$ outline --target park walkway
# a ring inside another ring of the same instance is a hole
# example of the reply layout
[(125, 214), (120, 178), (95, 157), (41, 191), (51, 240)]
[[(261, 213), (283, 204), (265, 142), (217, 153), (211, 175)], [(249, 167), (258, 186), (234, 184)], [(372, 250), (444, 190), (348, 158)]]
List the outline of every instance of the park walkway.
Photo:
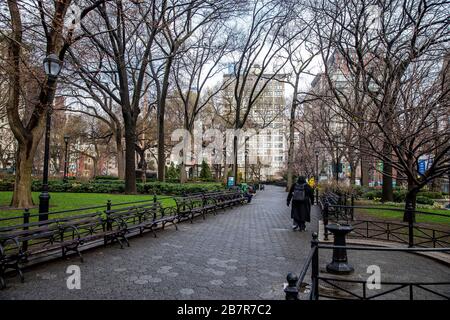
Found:
[[(17, 277), (7, 279), (8, 288), (0, 292), (0, 299), (187, 299), (284, 299), (283, 286), (288, 272), (299, 272), (310, 249), (311, 232), (317, 231), (317, 208), (313, 208), (312, 223), (307, 226), (307, 232), (295, 232), (291, 230), (290, 210), (286, 205), (286, 194), (282, 187), (267, 186), (265, 191), (260, 191), (250, 204), (228, 210), (215, 216), (210, 215), (204, 220), (198, 218), (192, 223), (180, 223), (178, 232), (170, 226), (155, 238), (150, 234), (130, 240), (131, 247), (121, 250), (118, 245), (97, 248), (84, 253), (85, 263), (80, 263), (78, 258), (61, 259), (26, 269), (25, 283), (21, 284)], [(448, 281), (450, 277), (450, 268), (423, 257), (405, 253), (391, 253), (359, 252), (351, 251), (348, 260), (356, 267), (352, 278), (367, 279), (367, 266), (375, 264), (381, 267), (382, 281)], [(78, 265), (81, 269), (81, 290), (68, 290), (66, 284), (66, 270), (69, 265)], [(320, 255), (320, 268), (323, 272), (326, 265), (331, 259), (331, 253), (324, 250)], [(409, 294), (405, 291), (382, 297), (386, 299), (407, 299)], [(417, 298), (431, 298), (424, 291)], [(361, 289), (348, 287), (351, 291)]]
[[(265, 191), (260, 191), (250, 204), (220, 212), (217, 216), (210, 215), (204, 220), (198, 218), (192, 223), (180, 223), (178, 232), (171, 226), (158, 233), (158, 238), (154, 238), (151, 234), (131, 239), (129, 248), (121, 250), (117, 244), (99, 248), (83, 253), (86, 262), (82, 263), (75, 257), (64, 260), (59, 260), (27, 269), (25, 275), (25, 283), (21, 284), (17, 278), (8, 278), (8, 289), (0, 291), (0, 299), (259, 299), (283, 299), (283, 285), (287, 273), (294, 270), (298, 271), (310, 248), (311, 232), (317, 230), (317, 220), (308, 226), (308, 232), (292, 232), (289, 209), (286, 205), (286, 194), (283, 188), (267, 186)], [(81, 290), (68, 290), (66, 284), (66, 268), (72, 264), (80, 265), (81, 271)]]

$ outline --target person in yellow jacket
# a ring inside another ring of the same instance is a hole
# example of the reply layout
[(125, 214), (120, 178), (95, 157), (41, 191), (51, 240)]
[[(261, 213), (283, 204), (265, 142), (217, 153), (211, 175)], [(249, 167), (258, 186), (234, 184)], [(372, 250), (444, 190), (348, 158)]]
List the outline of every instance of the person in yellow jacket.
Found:
[(308, 179), (308, 184), (311, 188), (315, 188), (315, 181), (314, 177), (310, 177), (312, 178)]

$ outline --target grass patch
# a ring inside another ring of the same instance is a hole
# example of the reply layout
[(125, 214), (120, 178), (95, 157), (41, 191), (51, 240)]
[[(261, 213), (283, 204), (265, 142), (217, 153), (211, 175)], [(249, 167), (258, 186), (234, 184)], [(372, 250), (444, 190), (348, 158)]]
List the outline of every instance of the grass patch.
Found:
[[(115, 194), (93, 193), (51, 193), (50, 206), (50, 210), (51, 212), (75, 209), (96, 206), (103, 206), (103, 208), (93, 209), (61, 214), (57, 214), (50, 216), (56, 218), (71, 215), (106, 210), (106, 204), (109, 199), (114, 204), (144, 200), (153, 201), (153, 195), (127, 195)], [(12, 192), (0, 192), (0, 218), (4, 218), (18, 216), (22, 216), (23, 212), (23, 209), (5, 209), (4, 207), (9, 206), (12, 196)], [(165, 207), (174, 206), (176, 201), (171, 197), (159, 196), (159, 200), (163, 205)], [(33, 192), (32, 197), (36, 207), (30, 210), (31, 214), (37, 214), (38, 210), (37, 206), (39, 202), (39, 192)], [(0, 226), (23, 223), (21, 219), (14, 219), (16, 220), (0, 221)], [(120, 206), (113, 206), (113, 208), (120, 208)]]
[[(369, 204), (365, 201), (364, 203), (357, 203), (354, 205), (369, 206), (373, 206), (379, 208), (386, 208), (386, 210), (380, 209), (355, 209), (355, 213), (356, 215), (360, 214), (367, 215), (381, 219), (396, 220), (400, 222), (403, 220), (403, 211), (393, 211), (387, 209), (399, 209), (404, 210), (400, 207), (380, 204)], [(437, 216), (422, 214), (416, 214), (416, 222), (421, 223), (434, 223), (443, 225), (450, 226), (450, 210), (425, 208), (421, 208), (416, 210), (431, 213), (436, 213), (445, 215), (445, 217), (441, 216)]]

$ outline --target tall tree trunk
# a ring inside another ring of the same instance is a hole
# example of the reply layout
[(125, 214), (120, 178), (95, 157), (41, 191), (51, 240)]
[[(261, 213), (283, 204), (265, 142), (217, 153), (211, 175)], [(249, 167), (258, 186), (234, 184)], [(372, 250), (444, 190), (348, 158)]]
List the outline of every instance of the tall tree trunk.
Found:
[(294, 96), (294, 101), (292, 105), (291, 110), (289, 129), (289, 140), (288, 157), (287, 178), (287, 182), (286, 191), (290, 191), (289, 190), (293, 183), (293, 173), (294, 151), (294, 134), (295, 112), (296, 106), (295, 97), (297, 96)]
[(294, 151), (294, 141), (295, 131), (294, 133), (295, 118), (297, 103), (298, 90), (297, 90), (300, 78), (300, 74), (296, 73), (296, 77), (294, 86), (294, 90), (292, 103), (290, 115), (289, 132), (289, 139), (288, 158), (287, 177), (287, 181), (286, 192), (289, 190), (293, 183), (293, 173)]
[(361, 186), (367, 187), (369, 184), (369, 158), (365, 152), (364, 150), (365, 146), (364, 140), (362, 136), (363, 135), (359, 135), (359, 144), (360, 156), (360, 160), (361, 180), (360, 178)]
[(186, 183), (187, 181), (186, 165), (184, 161), (183, 161), (180, 166), (180, 183)]
[(98, 172), (98, 162), (99, 162), (97, 157), (93, 157), (95, 158), (92, 158), (93, 162), (93, 176), (92, 174), (93, 178), (94, 178), (99, 175)]
[(16, 171), (14, 189), (13, 197), (11, 202), (11, 206), (19, 208), (31, 208), (34, 204), (32, 200), (31, 186), (32, 182), (32, 170), (33, 162), (37, 147), (37, 143), (32, 140), (25, 144), (18, 144), (18, 150), (16, 154)]
[(166, 101), (168, 93), (169, 83), (169, 78), (172, 62), (173, 64), (173, 56), (170, 56), (167, 60), (165, 70), (160, 99), (158, 105), (157, 111), (158, 137), (158, 148), (157, 152), (158, 162), (158, 181), (165, 181), (165, 134), (164, 127), (165, 113)]
[(350, 181), (351, 185), (355, 185), (356, 181), (356, 166), (355, 166), (352, 164), (350, 164)]
[[(415, 215), (416, 203), (417, 195), (420, 189), (417, 185), (416, 186), (410, 177), (408, 180), (408, 191), (405, 198), (405, 211), (403, 219), (404, 222), (415, 222)], [(408, 210), (407, 210), (409, 207), (413, 209), (413, 211), (410, 217)]]
[(233, 169), (234, 181), (235, 185), (239, 183), (238, 178), (238, 138), (239, 137), (235, 136), (233, 138)]
[(387, 143), (385, 143), (383, 149), (384, 156), (389, 159), (387, 161), (383, 161), (383, 173), (382, 177), (383, 181), (382, 192), (382, 202), (391, 202), (393, 201), (393, 197), (392, 174), (393, 172), (391, 163), (392, 155), (391, 156), (392, 151), (391, 146)]
[[(383, 144), (383, 150), (382, 150), (384, 158), (383, 163), (383, 173), (382, 177), (383, 181), (382, 192), (382, 202), (393, 201), (392, 173), (393, 173), (392, 166), (392, 147), (385, 137)], [(383, 119), (384, 129), (387, 134), (395, 134), (393, 131), (393, 109), (389, 104), (386, 111), (383, 115)]]
[(122, 141), (122, 134), (121, 132), (115, 134), (116, 144), (116, 150), (117, 154), (116, 155), (117, 159), (118, 175), (119, 179), (124, 180), (125, 178), (125, 163), (123, 146)]
[(431, 183), (431, 190), (435, 192), (441, 192), (442, 190), (442, 178), (435, 178)]
[(125, 113), (124, 112), (125, 135), (125, 189), (125, 193), (131, 194), (135, 194), (137, 190), (136, 187), (136, 168), (135, 145), (136, 139), (135, 135), (136, 129), (136, 125), (132, 118), (132, 116)]
[(158, 148), (157, 153), (158, 163), (157, 167), (158, 167), (157, 173), (159, 182), (160, 181), (164, 181), (165, 179), (165, 162), (164, 141), (164, 116), (165, 110), (162, 108), (158, 113)]
[(366, 186), (366, 188), (369, 184), (369, 161), (367, 156), (363, 155), (362, 154), (361, 161), (361, 179), (360, 181), (362, 186)]

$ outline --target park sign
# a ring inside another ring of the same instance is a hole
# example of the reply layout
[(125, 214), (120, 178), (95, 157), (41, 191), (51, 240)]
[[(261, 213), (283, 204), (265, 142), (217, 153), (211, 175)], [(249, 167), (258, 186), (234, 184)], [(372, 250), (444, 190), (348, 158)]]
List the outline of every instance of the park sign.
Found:
[(418, 173), (421, 175), (424, 175), (426, 171), (427, 170), (428, 170), (431, 165), (433, 161), (434, 160), (430, 157), (420, 157), (417, 164), (418, 168), (417, 166)]
[(234, 178), (233, 176), (229, 176), (227, 182), (227, 187), (230, 188), (234, 186)]
[(426, 170), (426, 163), (424, 159), (420, 159), (419, 161), (418, 159), (418, 172), (420, 175), (424, 175), (424, 174)]

